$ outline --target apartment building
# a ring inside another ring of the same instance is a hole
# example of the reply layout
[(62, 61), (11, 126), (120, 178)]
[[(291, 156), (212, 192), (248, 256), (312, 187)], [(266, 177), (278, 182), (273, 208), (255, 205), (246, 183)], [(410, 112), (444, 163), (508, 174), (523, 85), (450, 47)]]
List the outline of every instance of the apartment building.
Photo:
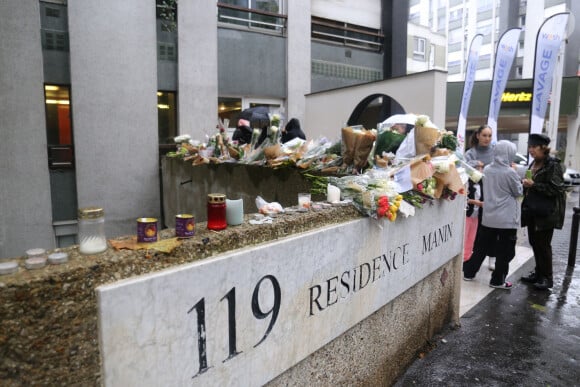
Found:
[[(173, 147), (173, 136), (186, 133), (201, 140), (214, 133), (219, 118), (234, 128), (239, 111), (262, 104), (289, 117), (304, 118), (305, 95), (430, 70), (449, 71), (447, 128), (454, 129), (469, 42), (477, 32), (484, 35), (477, 78), (483, 85), (475, 88), (467, 128), (478, 126), (487, 113), (484, 106), (493, 70), (493, 51), (501, 32), (512, 26), (525, 26), (512, 76), (515, 82), (530, 83), (530, 42), (544, 17), (567, 9), (577, 14), (574, 1), (424, 0), (271, 0), (166, 1), (144, 2), (139, 0), (88, 2), (60, 0), (8, 0), (0, 2), (0, 79), (3, 86), (0, 128), (4, 137), (0, 145), (0, 258), (21, 255), (30, 247), (52, 248), (76, 243), (76, 214), (78, 207), (102, 206), (105, 210), (107, 236), (134, 234), (136, 217), (161, 217), (159, 157)], [(563, 93), (576, 89), (575, 95), (566, 94), (565, 114), (560, 121), (564, 138), (577, 140), (577, 76), (580, 39), (569, 39), (566, 46)], [(499, 123), (517, 121), (513, 134), (525, 132), (524, 107), (516, 112), (503, 107)], [(310, 136), (316, 136), (316, 128), (308, 128)]]
[(76, 242), (76, 212), (79, 207), (101, 206), (105, 209), (106, 232), (109, 237), (135, 233), (135, 218), (161, 216), (159, 157), (170, 147), (174, 135), (186, 133), (200, 140), (214, 133), (219, 117), (234, 126), (236, 114), (243, 108), (264, 104), (288, 117), (303, 117), (305, 94), (406, 74), (407, 29), (408, 2), (389, 0), (291, 0), (166, 1), (144, 2), (139, 0), (88, 2), (57, 0), (8, 0), (0, 3), (0, 79), (3, 86), (0, 128), (4, 137), (1, 143), (0, 258), (21, 255), (31, 247), (55, 248)]
[[(531, 96), (537, 33), (544, 20), (554, 14), (567, 11), (571, 13), (568, 31), (570, 35), (561, 48), (561, 64), (558, 76), (562, 81), (558, 88), (561, 94), (551, 99), (560, 106), (552, 108), (546, 119), (546, 128), (553, 126), (555, 135), (552, 143), (567, 166), (578, 169), (580, 162), (574, 155), (578, 153), (578, 125), (578, 80), (580, 61), (580, 29), (575, 28), (575, 20), (580, 11), (578, 2), (567, 0), (451, 0), (447, 1), (425, 0), (410, 1), (410, 23), (420, 24), (431, 33), (428, 37), (447, 35), (448, 104), (446, 126), (451, 129), (456, 127), (470, 43), (477, 33), (483, 36), (476, 73), (476, 83), (473, 89), (467, 123), (467, 133), (487, 122), (489, 99), (494, 68), (495, 51), (499, 40), (504, 32), (511, 28), (521, 28), (518, 48), (505, 91), (513, 96), (524, 94)], [(527, 134), (529, 126), (530, 102), (507, 98), (503, 102), (498, 123), (498, 138), (517, 142), (520, 153), (526, 153)], [(421, 67), (409, 66), (408, 71), (423, 71)], [(429, 10), (428, 14), (421, 10)]]

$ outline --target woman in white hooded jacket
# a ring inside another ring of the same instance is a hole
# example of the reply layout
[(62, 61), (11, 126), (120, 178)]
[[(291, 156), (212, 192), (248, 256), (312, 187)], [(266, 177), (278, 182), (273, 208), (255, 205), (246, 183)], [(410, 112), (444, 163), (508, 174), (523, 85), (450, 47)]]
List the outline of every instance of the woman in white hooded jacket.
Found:
[(480, 226), (480, 235), (477, 239), (470, 259), (463, 264), (464, 280), (473, 280), (483, 261), (490, 251), (496, 251), (496, 264), (490, 282), (491, 287), (503, 289), (510, 289), (512, 284), (505, 281), (509, 270), (509, 262), (515, 257), (515, 249), (520, 218), (520, 208), (517, 200), (523, 193), (523, 188), (520, 177), (510, 164), (516, 153), (516, 146), (511, 142), (503, 140), (497, 143), (494, 150), (494, 160), (484, 168), (483, 193), (485, 200), (485, 208)]

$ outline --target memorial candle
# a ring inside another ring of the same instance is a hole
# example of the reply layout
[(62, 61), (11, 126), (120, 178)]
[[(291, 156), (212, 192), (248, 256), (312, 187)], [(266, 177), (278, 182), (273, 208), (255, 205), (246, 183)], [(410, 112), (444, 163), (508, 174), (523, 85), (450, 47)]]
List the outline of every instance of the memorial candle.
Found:
[(327, 187), (327, 201), (330, 203), (336, 203), (340, 201), (340, 189), (334, 185), (328, 184)]
[(226, 216), (227, 224), (232, 226), (239, 225), (243, 223), (243, 218), (244, 214), (243, 209), (243, 199), (226, 199)]

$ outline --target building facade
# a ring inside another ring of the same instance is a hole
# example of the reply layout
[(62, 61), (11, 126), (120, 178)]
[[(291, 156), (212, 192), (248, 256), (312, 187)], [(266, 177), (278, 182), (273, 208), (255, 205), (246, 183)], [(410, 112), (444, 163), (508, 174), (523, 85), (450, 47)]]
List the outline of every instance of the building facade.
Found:
[[(514, 80), (530, 78), (529, 64), (534, 60), (529, 51), (542, 20), (553, 13), (568, 10), (577, 15), (575, 1), (371, 0), (287, 0), (155, 1), (126, 0), (92, 3), (62, 0), (8, 0), (0, 2), (0, 79), (2, 86), (0, 161), (0, 258), (21, 255), (31, 247), (52, 248), (76, 243), (76, 212), (80, 207), (99, 206), (105, 209), (107, 237), (134, 234), (136, 217), (162, 217), (159, 158), (174, 147), (173, 138), (180, 133), (202, 141), (215, 132), (219, 120), (234, 129), (240, 110), (262, 104), (288, 118), (305, 118), (305, 95), (432, 70), (448, 71), (450, 84), (463, 82), (468, 44), (476, 33), (485, 34), (477, 80), (489, 82), (493, 71), (493, 53), (501, 32), (512, 26), (525, 26), (512, 76)], [(578, 114), (566, 114), (560, 120), (560, 137), (567, 140), (566, 157), (575, 153), (568, 149), (578, 143)], [(566, 43), (564, 77), (577, 77), (580, 39), (571, 37)], [(448, 129), (452, 129), (458, 97), (447, 100)], [(476, 126), (483, 117), (468, 118), (468, 129)], [(317, 137), (317, 128), (306, 128), (307, 137)], [(566, 159), (567, 165), (579, 168), (577, 159)], [(486, 93), (476, 87), (474, 93)]]
[(91, 3), (61, 0), (8, 0), (0, 3), (0, 79), (3, 86), (0, 129), (4, 137), (0, 147), (0, 258), (23, 255), (25, 250), (35, 247), (50, 249), (76, 243), (76, 214), (79, 207), (96, 206), (104, 207), (107, 237), (136, 233), (135, 219), (141, 217), (161, 218), (159, 158), (172, 144), (173, 136), (187, 134), (202, 141), (215, 132), (218, 119), (229, 120), (229, 127), (235, 127), (236, 114), (248, 107), (264, 104), (288, 117), (303, 118), (306, 93), (378, 80), (406, 74), (405, 56), (390, 52), (406, 52), (408, 1), (254, 0), (145, 2), (134, 0)]

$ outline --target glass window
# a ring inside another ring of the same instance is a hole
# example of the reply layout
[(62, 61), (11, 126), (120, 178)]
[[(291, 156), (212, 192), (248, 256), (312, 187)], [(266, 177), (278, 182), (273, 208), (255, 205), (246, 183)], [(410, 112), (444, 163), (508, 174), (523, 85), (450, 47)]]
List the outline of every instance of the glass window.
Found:
[(242, 109), (242, 99), (238, 97), (218, 97), (218, 115), (219, 119), (223, 121), (226, 127), (229, 128), (235, 129), (237, 125), (237, 120), (238, 116)]
[(66, 5), (52, 4), (48, 4), (41, 1), (40, 6), (41, 37), (42, 47), (45, 50), (54, 50), (68, 52), (69, 48), (68, 21)]
[(414, 59), (425, 59), (426, 40), (427, 39), (418, 37), (414, 37), (413, 42), (414, 44), (413, 49), (413, 53)]
[(317, 17), (312, 17), (311, 32), (312, 38), (327, 42), (331, 42), (348, 46), (376, 51), (381, 51), (383, 47), (383, 34), (378, 30), (358, 25), (350, 24), (339, 21)]
[(282, 8), (281, 4), (282, 0), (220, 0), (218, 3), (218, 21), (247, 27), (281, 31), (285, 26), (285, 18), (278, 15), (282, 15)]
[(76, 192), (75, 160), (71, 114), (70, 86), (64, 85), (46, 84), (44, 87), (47, 141), (48, 145), (48, 164), (50, 180), (51, 198), (53, 226), (55, 227), (55, 235), (58, 247), (64, 247), (76, 242), (73, 234), (61, 234), (67, 229), (67, 225), (74, 225), (78, 208)]
[(74, 155), (70, 109), (70, 90), (69, 86), (47, 84), (44, 88), (45, 90), (45, 101), (46, 123), (49, 163), (49, 169), (69, 169), (74, 167)]
[(158, 48), (158, 60), (172, 61), (175, 62), (177, 61), (177, 48), (175, 44), (173, 43), (161, 42), (157, 42)]
[(174, 139), (177, 135), (177, 124), (176, 93), (168, 91), (158, 91), (157, 95), (158, 101), (158, 124), (159, 144), (170, 144), (174, 147)]
[(448, 37), (448, 43), (451, 44), (460, 43), (463, 41), (464, 37), (464, 30), (460, 29), (456, 29), (452, 30), (449, 30)]

